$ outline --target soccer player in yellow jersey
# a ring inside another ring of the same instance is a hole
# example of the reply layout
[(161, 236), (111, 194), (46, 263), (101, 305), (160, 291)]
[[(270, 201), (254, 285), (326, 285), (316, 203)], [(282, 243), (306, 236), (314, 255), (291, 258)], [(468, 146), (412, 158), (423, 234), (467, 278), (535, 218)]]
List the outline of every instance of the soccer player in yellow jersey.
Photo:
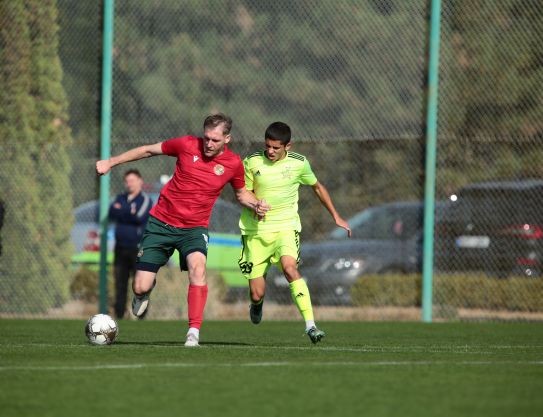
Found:
[(240, 226), (242, 237), (242, 251), (239, 263), (241, 271), (249, 281), (251, 303), (250, 308), (250, 319), (255, 324), (260, 323), (265, 292), (265, 277), (270, 266), (275, 263), (283, 272), (289, 284), (292, 298), (306, 323), (306, 332), (313, 343), (318, 343), (326, 334), (316, 327), (308, 288), (298, 269), (301, 224), (298, 212), (298, 191), (300, 184), (311, 186), (319, 200), (331, 214), (337, 226), (344, 228), (350, 238), (351, 231), (347, 222), (337, 213), (327, 189), (316, 178), (307, 159), (302, 155), (290, 151), (291, 128), (286, 124), (281, 122), (274, 122), (265, 131), (265, 150), (256, 152), (245, 158), (244, 163), (246, 188), (254, 193), (259, 202), (265, 201), (271, 208), (264, 217), (258, 217), (254, 211), (243, 209), (240, 220)]

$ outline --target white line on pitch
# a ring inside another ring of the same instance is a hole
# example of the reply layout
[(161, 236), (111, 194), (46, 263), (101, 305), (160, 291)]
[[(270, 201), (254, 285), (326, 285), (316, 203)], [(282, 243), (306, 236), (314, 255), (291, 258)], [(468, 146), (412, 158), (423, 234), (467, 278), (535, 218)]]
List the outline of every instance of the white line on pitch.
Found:
[[(489, 349), (507, 349), (512, 350), (521, 349), (540, 350), (543, 346), (527, 345), (492, 345), (484, 346), (487, 350), (478, 350), (481, 346), (458, 345), (454, 346), (425, 345), (400, 346), (367, 346), (355, 347), (327, 346), (323, 345), (315, 346), (282, 346), (248, 345), (210, 344), (203, 342), (201, 346), (210, 349), (238, 349), (242, 350), (246, 349), (273, 350), (301, 350), (299, 351), (309, 350), (351, 352), (370, 353), (428, 353), (491, 354), (498, 353)], [(86, 349), (91, 348), (100, 348), (83, 343), (79, 344), (53, 344), (38, 343), (34, 344), (0, 344), (0, 351), (2, 347), (9, 348), (14, 348), (57, 347), (82, 348)], [(173, 348), (178, 349), (183, 346), (181, 340), (178, 344), (173, 344), (161, 345), (159, 341), (155, 344), (150, 343), (148, 346), (155, 348)], [(115, 346), (123, 346), (121, 342)], [(124, 346), (124, 348), (129, 348), (129, 346)]]
[(7, 371), (82, 371), (126, 369), (159, 368), (200, 368), (211, 367), (215, 368), (226, 367), (285, 367), (300, 366), (307, 367), (308, 365), (321, 366), (345, 366), (349, 367), (360, 366), (420, 366), (443, 365), (473, 366), (490, 365), (502, 365), (506, 364), (519, 365), (543, 365), (543, 361), (373, 361), (355, 362), (351, 361), (337, 362), (297, 362), (282, 361), (278, 362), (262, 362), (228, 363), (188, 363), (184, 362), (174, 363), (146, 363), (97, 365), (79, 366), (6, 366), (0, 367), (0, 372)]

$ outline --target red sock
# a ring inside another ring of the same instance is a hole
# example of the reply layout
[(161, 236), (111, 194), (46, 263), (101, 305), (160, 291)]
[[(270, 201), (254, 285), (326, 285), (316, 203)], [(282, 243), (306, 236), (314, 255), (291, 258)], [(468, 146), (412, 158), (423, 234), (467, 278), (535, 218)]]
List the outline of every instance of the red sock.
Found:
[(203, 319), (203, 314), (207, 298), (208, 290), (208, 285), (198, 286), (189, 284), (188, 294), (187, 298), (188, 304), (188, 308), (189, 328), (193, 327), (200, 329)]

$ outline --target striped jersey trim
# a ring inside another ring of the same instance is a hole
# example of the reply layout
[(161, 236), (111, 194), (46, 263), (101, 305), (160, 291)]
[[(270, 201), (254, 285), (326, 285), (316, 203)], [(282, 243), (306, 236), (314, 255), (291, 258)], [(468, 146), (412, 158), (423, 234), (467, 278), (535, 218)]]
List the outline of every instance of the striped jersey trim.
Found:
[(301, 161), (305, 161), (305, 157), (303, 155), (293, 152), (288, 152), (287, 156), (291, 158), (296, 159)]
[(247, 156), (246, 159), (248, 159), (259, 156), (262, 156), (264, 151), (257, 151)]

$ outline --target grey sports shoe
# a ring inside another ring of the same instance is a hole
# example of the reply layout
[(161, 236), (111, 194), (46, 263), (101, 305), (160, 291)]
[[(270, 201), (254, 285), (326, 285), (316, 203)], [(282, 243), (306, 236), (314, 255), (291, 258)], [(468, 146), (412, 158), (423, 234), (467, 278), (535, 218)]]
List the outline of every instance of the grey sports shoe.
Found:
[(132, 311), (134, 315), (140, 320), (144, 318), (148, 311), (148, 307), (150, 299), (150, 294), (156, 285), (156, 279), (155, 279), (151, 288), (148, 292), (144, 294), (139, 296), (134, 294), (132, 301)]
[(249, 312), (250, 314), (250, 319), (253, 324), (258, 324), (260, 323), (262, 319), (263, 307), (263, 302), (259, 303), (261, 304), (256, 305), (251, 303)]
[(148, 311), (149, 299), (149, 293), (140, 296), (134, 295), (132, 302), (132, 311), (135, 316), (139, 319), (143, 319)]
[(325, 333), (314, 326), (309, 329), (306, 332), (310, 339), (313, 344), (315, 344), (319, 342), (325, 337)]
[(183, 345), (186, 347), (199, 347), (199, 338), (195, 335), (192, 333), (187, 333), (186, 340), (185, 344)]

